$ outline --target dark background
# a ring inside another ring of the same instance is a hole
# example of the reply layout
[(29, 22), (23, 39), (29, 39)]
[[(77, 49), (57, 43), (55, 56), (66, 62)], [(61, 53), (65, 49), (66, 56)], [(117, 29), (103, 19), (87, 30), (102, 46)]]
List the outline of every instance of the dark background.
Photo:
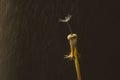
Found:
[(58, 23), (58, 18), (64, 18), (68, 13), (73, 15), (72, 19), (70, 20), (70, 24), (73, 32), (77, 34), (79, 38), (78, 39), (78, 48), (80, 55), (80, 60), (79, 58), (81, 70), (82, 80), (119, 80), (120, 69), (119, 62), (120, 64), (119, 57), (120, 57), (119, 53), (120, 45), (119, 41), (120, 41), (119, 37), (120, 25), (120, 9), (119, 2), (115, 1), (105, 0), (0, 0), (0, 80), (77, 80), (76, 77), (75, 68), (73, 62), (64, 59), (64, 55), (69, 54), (69, 46), (68, 41), (66, 38), (69, 33), (67, 26), (63, 23)]

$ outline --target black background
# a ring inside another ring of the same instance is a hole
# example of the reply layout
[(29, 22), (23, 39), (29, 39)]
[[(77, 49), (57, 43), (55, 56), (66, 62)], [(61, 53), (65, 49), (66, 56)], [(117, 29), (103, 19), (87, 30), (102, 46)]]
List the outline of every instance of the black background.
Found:
[(69, 54), (69, 46), (67, 38), (66, 38), (69, 33), (69, 31), (66, 24), (57, 22), (59, 18), (64, 18), (68, 13), (73, 15), (71, 19), (70, 23), (73, 33), (76, 33), (78, 36), (78, 48), (80, 55), (80, 64), (81, 70), (82, 80), (119, 80), (119, 67), (120, 69), (119, 63), (120, 57), (119, 53), (120, 45), (119, 41), (120, 41), (119, 37), (120, 17), (120, 7), (118, 1), (102, 0), (0, 0), (0, 38), (0, 52), (0, 80), (77, 80), (75, 70), (74, 64), (72, 61), (68, 61), (64, 59), (64, 55)]

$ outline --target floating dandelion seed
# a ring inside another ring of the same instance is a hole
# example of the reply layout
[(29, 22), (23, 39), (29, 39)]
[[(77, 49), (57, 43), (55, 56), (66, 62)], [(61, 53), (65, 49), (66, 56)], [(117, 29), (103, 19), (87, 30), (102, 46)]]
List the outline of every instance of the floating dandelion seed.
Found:
[(69, 15), (64, 18), (66, 19), (59, 19), (59, 22), (67, 22), (71, 19), (72, 15), (68, 14)]
[(72, 31), (69, 23), (67, 22), (71, 19), (72, 15), (68, 14), (69, 15), (64, 18), (66, 19), (61, 19), (60, 17), (59, 22), (62, 22), (67, 23), (70, 33), (72, 34)]

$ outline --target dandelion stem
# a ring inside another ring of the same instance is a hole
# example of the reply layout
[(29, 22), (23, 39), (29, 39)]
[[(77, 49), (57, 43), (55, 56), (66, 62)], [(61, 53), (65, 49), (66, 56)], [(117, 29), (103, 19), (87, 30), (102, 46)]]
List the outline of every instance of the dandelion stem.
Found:
[(76, 47), (74, 50), (74, 57), (75, 57), (74, 61), (76, 69), (77, 76), (78, 80), (81, 80), (81, 75), (80, 70), (80, 66), (78, 58), (78, 53)]

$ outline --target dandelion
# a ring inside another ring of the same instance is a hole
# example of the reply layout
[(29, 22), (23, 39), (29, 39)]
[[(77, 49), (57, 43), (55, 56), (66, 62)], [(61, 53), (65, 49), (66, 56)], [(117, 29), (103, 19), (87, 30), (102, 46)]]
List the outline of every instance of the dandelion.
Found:
[(59, 19), (59, 22), (63, 22), (67, 23), (70, 33), (67, 37), (67, 38), (69, 41), (70, 48), (70, 52), (67, 56), (66, 54), (64, 58), (72, 60), (74, 60), (76, 71), (77, 75), (77, 79), (80, 80), (81, 80), (81, 75), (80, 70), (79, 59), (78, 58), (79, 56), (77, 48), (77, 38), (78, 38), (77, 34), (73, 34), (69, 23), (68, 22), (71, 18), (73, 16), (68, 14), (67, 18), (66, 16), (65, 19)]

